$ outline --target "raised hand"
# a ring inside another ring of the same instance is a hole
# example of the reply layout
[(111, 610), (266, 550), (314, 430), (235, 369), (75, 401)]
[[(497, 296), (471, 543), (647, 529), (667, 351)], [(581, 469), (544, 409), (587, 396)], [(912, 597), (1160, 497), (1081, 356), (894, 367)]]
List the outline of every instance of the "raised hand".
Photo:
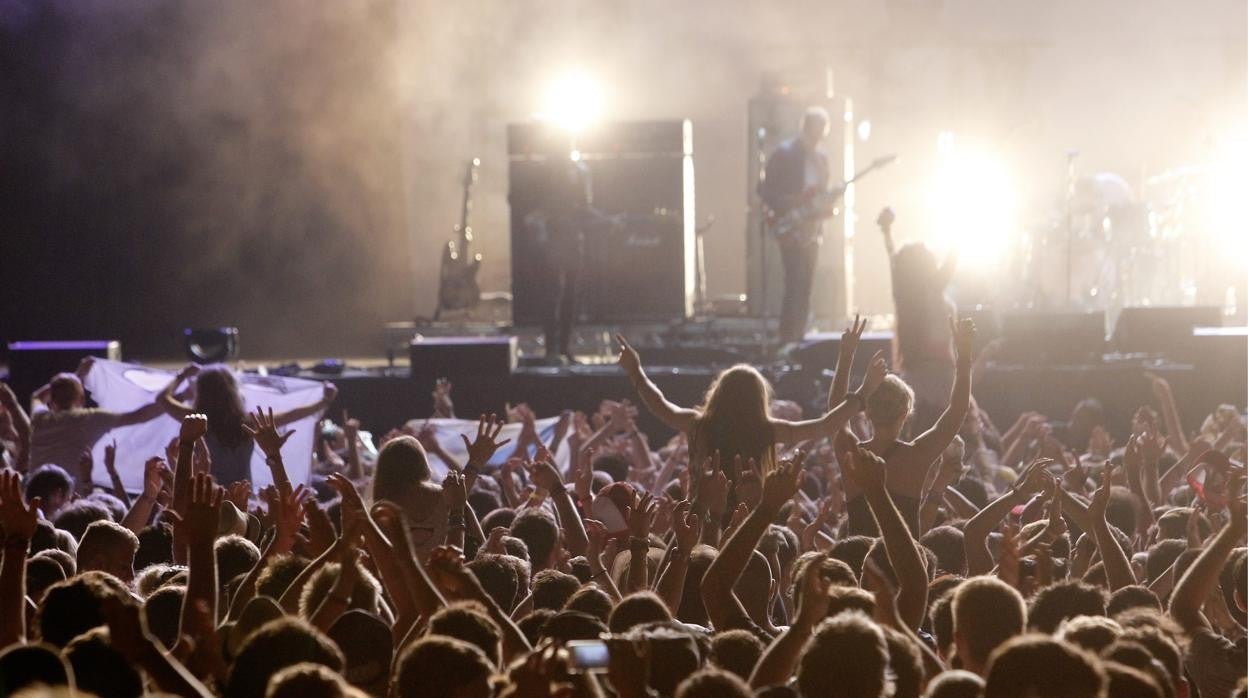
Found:
[(342, 505), (342, 519), (345, 529), (345, 522), (358, 516), (362, 516), (366, 510), (363, 500), (355, 486), (350, 480), (340, 473), (331, 473), (327, 478), (327, 484), (340, 494)]
[(863, 398), (869, 397), (882, 383), (887, 375), (888, 367), (883, 351), (877, 351), (873, 356), (864, 376), (863, 382), (860, 388), (860, 393)]
[(442, 495), (451, 512), (462, 511), (466, 504), (467, 494), (464, 475), (452, 469), (448, 473), (442, 484)]
[(208, 428), (208, 421), (206, 415), (198, 413), (192, 413), (183, 417), (178, 438), (180, 443), (192, 443), (206, 435)]
[(344, 409), (342, 415), (344, 434), (346, 438), (349, 442), (359, 435), (361, 424), (358, 419), (350, 418), (348, 410)]
[[(272, 409), (270, 408), (267, 414), (261, 409), (257, 409), (252, 415), (252, 424), (243, 423), (243, 427), (253, 438), (267, 458), (274, 459), (280, 458), (281, 448), (296, 431), (291, 429), (284, 434), (278, 433)], [(332, 384), (326, 383), (326, 389), (331, 388)]]
[(850, 326), (843, 331), (840, 344), (839, 351), (841, 355), (851, 356), (855, 353), (867, 324), (867, 321), (856, 314), (854, 319)]
[(24, 500), (21, 487), (21, 475), (11, 470), (2, 470), (0, 474), (0, 526), (6, 538), (15, 538), (29, 541), (34, 535), (39, 517), (39, 509), (42, 503), (41, 497), (34, 497), (28, 504)]
[(955, 349), (959, 360), (970, 361), (973, 357), (973, 351), (976, 328), (972, 318), (963, 318), (956, 322), (950, 317), (950, 328), (954, 338)]
[(471, 443), (466, 435), (461, 435), (469, 456), (468, 462), (465, 468), (471, 466), (479, 469), (488, 463), (498, 449), (510, 442), (510, 438), (500, 442), (496, 440), (504, 425), (493, 413), (488, 416), (484, 415), (480, 416), (476, 438)]
[(84, 488), (89, 494), (90, 488), (93, 479), (93, 456), (90, 450), (84, 450), (80, 455), (75, 475), (79, 487)]
[(1026, 467), (1020, 475), (1013, 489), (1018, 495), (1029, 495), (1043, 491), (1047, 492), (1051, 486), (1052, 478), (1046, 467), (1054, 461), (1050, 458), (1039, 458)]
[(684, 551), (690, 551), (700, 540), (702, 529), (701, 519), (697, 513), (691, 513), (692, 503), (687, 500), (678, 503), (672, 516), (672, 526), (678, 548)]
[(764, 479), (761, 499), (759, 506), (770, 512), (777, 512), (798, 490), (803, 472), (802, 465), (806, 457), (805, 452), (800, 449), (794, 452), (792, 459), (781, 461), (774, 470), (768, 473)]
[(635, 375), (641, 371), (641, 363), (639, 355), (631, 346), (627, 341), (622, 334), (617, 333), (616, 338), (621, 346), (620, 353), (617, 362), (620, 367), (630, 376)]
[(1100, 486), (1094, 493), (1088, 506), (1088, 511), (1089, 515), (1096, 517), (1104, 518), (1110, 498), (1112, 483), (1111, 485), (1112, 476), (1115, 466), (1111, 461), (1107, 461), (1104, 466), (1102, 476), (1102, 481)]
[(146, 461), (144, 468), (144, 475), (142, 496), (152, 499), (156, 498), (164, 486), (166, 472), (172, 478), (172, 473), (165, 461), (158, 456), (154, 456)]
[(646, 492), (627, 513), (630, 535), (635, 538), (644, 540), (648, 539), (657, 508), (657, 502), (652, 494)]
[(539, 488), (552, 493), (563, 489), (563, 483), (558, 471), (549, 459), (539, 452), (539, 460), (525, 462), (524, 466), (534, 484)]
[(111, 475), (116, 473), (116, 454), (117, 444), (114, 438), (110, 443), (105, 446), (104, 451), (104, 463), (106, 471)]
[(504, 536), (508, 535), (509, 529), (502, 526), (497, 526), (492, 528), (482, 548), (483, 552), (494, 554), (506, 554), (506, 549), (503, 540)]
[(711, 473), (703, 476), (699, 486), (698, 498), (704, 504), (712, 516), (720, 515), (726, 510), (729, 485), (728, 478), (721, 468)]
[(885, 460), (861, 447), (850, 451), (842, 465), (842, 470), (859, 488), (865, 491), (875, 491), (885, 487), (887, 476)]
[(440, 378), (435, 381), (435, 386), (432, 393), (433, 403), (433, 416), (437, 418), (454, 418), (454, 413), (453, 402), (451, 398), (452, 385), (448, 378)]
[(226, 499), (242, 512), (248, 512), (248, 506), (252, 493), (252, 486), (249, 480), (244, 479), (230, 484), (227, 489)]
[(220, 487), (216, 486), (211, 476), (205, 473), (195, 473), (191, 489), (191, 498), (184, 517), (180, 518), (187, 543), (192, 546), (211, 546), (216, 537), (219, 519), (219, 510), (224, 499), (224, 490)]
[(431, 551), (428, 558), (427, 567), (432, 580), (444, 594), (455, 599), (477, 599), (484, 597), (484, 592), (475, 576), (463, 564), (463, 560), (459, 551), (449, 546), (438, 546)]

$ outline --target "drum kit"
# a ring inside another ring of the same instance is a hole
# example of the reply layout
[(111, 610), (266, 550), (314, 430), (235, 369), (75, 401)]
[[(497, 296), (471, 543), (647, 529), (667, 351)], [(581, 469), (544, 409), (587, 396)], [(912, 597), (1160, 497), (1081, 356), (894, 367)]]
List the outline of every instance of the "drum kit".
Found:
[(1025, 280), (1024, 304), (1038, 309), (1103, 310), (1110, 319), (1126, 306), (1190, 305), (1197, 301), (1197, 279), (1201, 264), (1203, 223), (1198, 218), (1209, 175), (1206, 167), (1192, 166), (1173, 168), (1144, 179), (1143, 196), (1137, 196), (1124, 178), (1114, 173), (1075, 176), (1071, 153), (1064, 199), (1034, 218), (1020, 242), (1022, 276)]

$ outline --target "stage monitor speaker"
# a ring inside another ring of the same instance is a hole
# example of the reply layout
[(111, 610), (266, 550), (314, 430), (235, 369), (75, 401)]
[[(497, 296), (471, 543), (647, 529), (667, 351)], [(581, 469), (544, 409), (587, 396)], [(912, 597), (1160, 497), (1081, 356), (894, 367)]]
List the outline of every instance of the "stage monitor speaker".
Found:
[(589, 174), (593, 208), (604, 215), (585, 231), (579, 288), (578, 323), (610, 324), (624, 322), (672, 321), (690, 316), (694, 300), (695, 224), (691, 126), (689, 121), (659, 122), (626, 122), (602, 124), (578, 135), (574, 143), (565, 131), (546, 123), (511, 124), (508, 128), (513, 296), (513, 322), (519, 326), (542, 326), (552, 314), (558, 294), (552, 256), (558, 254), (542, 231), (543, 206), (555, 177), (567, 166), (572, 149)]
[(10, 360), (10, 385), (23, 405), (28, 405), (31, 394), (46, 383), (57, 373), (75, 371), (83, 358), (89, 356), (120, 361), (122, 357), (120, 342), (115, 340), (77, 340), (73, 341), (17, 341), (9, 344)]
[(1169, 307), (1124, 307), (1119, 315), (1112, 338), (1112, 345), (1115, 350), (1122, 353), (1167, 354), (1174, 356), (1184, 353), (1192, 343), (1193, 330), (1198, 327), (1217, 327), (1222, 325), (1222, 311), (1216, 306), (1173, 306)]
[(432, 385), (433, 380), (444, 377), (454, 380), (466, 376), (507, 377), (517, 366), (517, 344), (515, 336), (497, 337), (426, 337), (418, 335), (410, 341), (411, 377), (422, 384)]
[(1103, 359), (1106, 346), (1104, 311), (1084, 313), (1028, 312), (1005, 315), (1002, 319), (1002, 336), (1004, 341), (999, 360), (1006, 362), (1026, 364), (1077, 364), (1100, 363)]

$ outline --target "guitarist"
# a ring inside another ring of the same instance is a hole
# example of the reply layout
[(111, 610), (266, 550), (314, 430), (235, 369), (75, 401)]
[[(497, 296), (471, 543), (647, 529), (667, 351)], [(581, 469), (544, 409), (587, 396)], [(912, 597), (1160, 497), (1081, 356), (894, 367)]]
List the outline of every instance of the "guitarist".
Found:
[[(806, 202), (815, 194), (826, 190), (829, 178), (828, 157), (820, 145), (830, 130), (830, 117), (824, 108), (813, 106), (806, 110), (800, 122), (799, 135), (783, 143), (769, 156), (758, 193), (773, 215), (782, 215)], [(804, 336), (809, 313), (810, 297), (819, 246), (822, 241), (822, 219), (832, 215), (832, 198), (818, 215), (802, 222), (801, 229), (779, 241), (784, 274), (784, 288), (779, 332), (781, 344), (798, 342)]]

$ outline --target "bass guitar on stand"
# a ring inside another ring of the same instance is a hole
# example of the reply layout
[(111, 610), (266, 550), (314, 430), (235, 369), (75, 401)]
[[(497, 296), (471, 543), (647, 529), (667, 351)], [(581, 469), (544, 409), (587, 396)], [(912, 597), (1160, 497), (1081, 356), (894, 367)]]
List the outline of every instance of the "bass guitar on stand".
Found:
[(477, 170), (480, 164), (479, 159), (474, 158), (469, 161), (464, 178), (460, 222), (455, 228), (456, 239), (449, 240), (443, 250), (441, 261), (438, 301), (433, 320), (438, 320), (444, 311), (463, 310), (473, 308), (480, 302), (481, 292), (477, 277), (483, 256), (471, 252), (473, 235), (469, 220), (472, 204), (472, 188), (477, 179)]

